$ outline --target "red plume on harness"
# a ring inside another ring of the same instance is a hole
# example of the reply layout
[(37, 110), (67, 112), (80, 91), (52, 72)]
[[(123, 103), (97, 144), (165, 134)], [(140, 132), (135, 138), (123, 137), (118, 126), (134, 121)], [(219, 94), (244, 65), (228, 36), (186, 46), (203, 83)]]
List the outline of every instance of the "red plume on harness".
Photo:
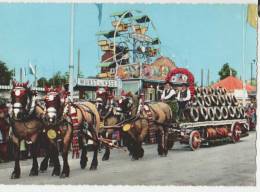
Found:
[(105, 86), (105, 91), (108, 92), (109, 90), (108, 86)]
[(58, 87), (54, 88), (54, 91), (59, 93), (60, 91), (61, 93), (62, 87), (60, 86), (56, 86)]
[(108, 93), (104, 88), (100, 88), (96, 91), (96, 95), (99, 97), (103, 97), (105, 94), (109, 94)]
[(109, 93), (108, 98), (110, 99), (114, 98), (114, 95), (112, 91), (110, 92)]
[(29, 83), (29, 81), (23, 83), (22, 81), (21, 83), (14, 80), (12, 81), (13, 87), (20, 87), (27, 88), (27, 87)]
[(44, 89), (46, 94), (47, 93), (50, 92), (51, 89), (50, 86), (46, 85), (45, 85)]
[(121, 92), (121, 96), (127, 96), (127, 95), (123, 89)]

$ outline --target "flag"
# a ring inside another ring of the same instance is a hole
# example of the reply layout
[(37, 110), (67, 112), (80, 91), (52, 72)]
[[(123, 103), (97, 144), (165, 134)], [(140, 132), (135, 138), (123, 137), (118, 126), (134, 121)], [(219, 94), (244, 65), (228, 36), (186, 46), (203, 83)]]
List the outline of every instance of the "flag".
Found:
[(29, 74), (34, 75), (35, 75), (35, 71), (32, 65), (31, 64), (30, 62), (29, 64)]
[(251, 26), (254, 28), (257, 28), (257, 5), (255, 4), (249, 4), (247, 8), (247, 21), (250, 25)]
[(99, 27), (101, 25), (102, 17), (102, 10), (103, 4), (99, 3), (94, 4), (97, 6), (98, 11), (98, 15)]

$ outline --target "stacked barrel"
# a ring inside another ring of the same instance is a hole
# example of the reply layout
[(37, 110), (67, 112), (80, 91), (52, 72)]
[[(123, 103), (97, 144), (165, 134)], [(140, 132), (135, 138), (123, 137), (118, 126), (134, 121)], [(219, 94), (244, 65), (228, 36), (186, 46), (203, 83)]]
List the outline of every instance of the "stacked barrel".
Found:
[(192, 103), (191, 101), (191, 106), (189, 109), (189, 114), (190, 120), (193, 122), (204, 121), (213, 121), (233, 119), (241, 119), (245, 118), (245, 112), (243, 107), (238, 105), (239, 104), (235, 96), (231, 94), (228, 94), (226, 90), (223, 88), (212, 88), (200, 87), (196, 87), (195, 89), (195, 93)]

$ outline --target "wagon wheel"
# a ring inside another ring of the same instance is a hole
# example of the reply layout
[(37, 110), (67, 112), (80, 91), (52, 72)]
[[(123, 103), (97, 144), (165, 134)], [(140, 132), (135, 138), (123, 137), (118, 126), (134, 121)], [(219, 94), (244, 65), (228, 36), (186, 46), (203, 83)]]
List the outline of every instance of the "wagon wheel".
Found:
[(239, 123), (236, 123), (233, 128), (231, 139), (233, 143), (239, 142), (240, 141), (241, 133), (241, 127)]
[(190, 148), (194, 151), (198, 149), (199, 148), (200, 148), (201, 143), (201, 139), (199, 131), (192, 131), (190, 135), (189, 142)]

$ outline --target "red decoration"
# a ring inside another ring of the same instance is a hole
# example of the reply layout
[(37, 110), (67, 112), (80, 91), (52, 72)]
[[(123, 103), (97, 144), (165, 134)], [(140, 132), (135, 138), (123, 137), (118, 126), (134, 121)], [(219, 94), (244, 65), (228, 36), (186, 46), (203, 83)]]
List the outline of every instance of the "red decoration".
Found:
[(27, 88), (27, 87), (29, 83), (29, 81), (22, 83), (21, 81), (21, 83), (14, 80), (12, 81), (13, 87), (22, 87)]
[(167, 74), (167, 75), (165, 79), (166, 82), (170, 82), (173, 76), (177, 74), (183, 74), (187, 76), (188, 78), (189, 88), (191, 93), (191, 97), (193, 98), (195, 90), (194, 83), (194, 77), (192, 73), (188, 70), (184, 68), (176, 68), (172, 70)]

